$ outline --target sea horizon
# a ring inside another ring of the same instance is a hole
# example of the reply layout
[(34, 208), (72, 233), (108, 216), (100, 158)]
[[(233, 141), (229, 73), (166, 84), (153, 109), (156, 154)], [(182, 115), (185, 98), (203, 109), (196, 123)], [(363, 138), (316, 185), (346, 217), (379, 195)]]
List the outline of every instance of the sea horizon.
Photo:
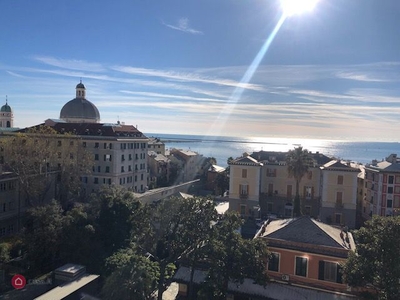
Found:
[(227, 159), (230, 157), (235, 158), (240, 157), (244, 152), (251, 153), (263, 150), (266, 151), (285, 152), (294, 148), (300, 146), (314, 153), (318, 152), (333, 158), (357, 162), (363, 164), (371, 163), (374, 160), (381, 161), (391, 154), (400, 152), (400, 142), (335, 140), (308, 138), (288, 138), (266, 137), (249, 137), (243, 138), (224, 136), (210, 136), (198, 135), (149, 133), (145, 136), (158, 138), (165, 143), (167, 149), (175, 148), (194, 151), (206, 157), (215, 157), (219, 166), (227, 167)]

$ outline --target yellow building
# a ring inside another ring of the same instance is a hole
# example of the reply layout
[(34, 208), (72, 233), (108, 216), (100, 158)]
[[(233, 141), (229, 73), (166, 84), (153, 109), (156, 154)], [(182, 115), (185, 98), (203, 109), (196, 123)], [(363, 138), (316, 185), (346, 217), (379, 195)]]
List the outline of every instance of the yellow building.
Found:
[(324, 222), (331, 224), (348, 226), (350, 228), (354, 228), (356, 220), (357, 197), (358, 175), (360, 172), (359, 168), (352, 167), (350, 163), (337, 160), (333, 160), (321, 167), (322, 172), (321, 181), (322, 188), (320, 215), (320, 219)]
[(243, 156), (230, 162), (230, 172), (229, 209), (236, 211), (243, 217), (253, 216), (254, 217), (258, 217), (259, 211), (258, 213), (260, 191), (261, 173), (262, 163), (251, 157), (246, 152)]

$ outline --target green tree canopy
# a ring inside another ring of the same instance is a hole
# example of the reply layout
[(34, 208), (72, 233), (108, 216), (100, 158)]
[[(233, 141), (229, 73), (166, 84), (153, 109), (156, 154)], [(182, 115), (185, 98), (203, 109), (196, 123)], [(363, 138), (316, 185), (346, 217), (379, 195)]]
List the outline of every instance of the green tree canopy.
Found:
[(400, 216), (392, 217), (384, 217), (374, 216), (372, 219), (366, 222), (365, 226), (354, 233), (357, 244), (356, 252), (351, 252), (347, 261), (343, 269), (345, 277), (345, 281), (351, 286), (360, 287), (372, 286), (377, 292), (379, 299), (391, 300), (400, 299), (400, 252), (399, 248), (400, 242)]
[(158, 281), (158, 299), (161, 300), (166, 287), (165, 281), (168, 268), (173, 264), (177, 264), (182, 260), (192, 254), (206, 238), (213, 221), (217, 220), (217, 214), (214, 203), (208, 199), (200, 197), (187, 198), (189, 199), (173, 198), (163, 201), (155, 207), (147, 206), (142, 214), (147, 218), (139, 227), (133, 228), (132, 241), (141, 248), (143, 254), (151, 255), (152, 259), (157, 262), (160, 268), (160, 277)]
[(311, 157), (309, 151), (306, 149), (302, 149), (304, 148), (300, 146), (288, 151), (286, 158), (287, 169), (289, 176), (293, 176), (296, 181), (296, 193), (293, 212), (293, 217), (297, 217), (301, 215), (301, 211), (300, 194), (299, 189), (300, 183), (303, 177), (308, 171), (308, 169), (311, 164)]
[(244, 282), (244, 278), (253, 279), (256, 284), (266, 285), (268, 278), (266, 264), (269, 253), (266, 242), (261, 239), (257, 239), (249, 240), (243, 239), (237, 229), (241, 226), (243, 222), (237, 213), (227, 212), (213, 228), (213, 232), (211, 238), (206, 246), (207, 250), (207, 259), (209, 263), (208, 275), (202, 290), (203, 297), (210, 299), (226, 299), (226, 294), (228, 290), (228, 283), (231, 282), (239, 284)]
[(144, 299), (152, 299), (152, 296), (157, 286), (157, 281), (159, 277), (159, 267), (157, 263), (152, 261), (149, 256), (138, 255), (136, 250), (133, 245), (133, 248), (126, 248), (116, 252), (106, 260), (106, 265), (107, 269), (110, 274), (106, 279), (102, 291), (102, 296), (106, 299), (114, 300), (125, 299), (129, 300)]

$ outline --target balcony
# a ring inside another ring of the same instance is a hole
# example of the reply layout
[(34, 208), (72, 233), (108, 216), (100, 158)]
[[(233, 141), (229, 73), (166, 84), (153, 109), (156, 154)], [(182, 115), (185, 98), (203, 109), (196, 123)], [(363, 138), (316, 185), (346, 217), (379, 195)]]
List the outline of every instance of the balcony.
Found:
[(240, 196), (240, 200), (241, 199), (245, 200), (248, 199), (248, 194), (240, 194), (239, 198)]

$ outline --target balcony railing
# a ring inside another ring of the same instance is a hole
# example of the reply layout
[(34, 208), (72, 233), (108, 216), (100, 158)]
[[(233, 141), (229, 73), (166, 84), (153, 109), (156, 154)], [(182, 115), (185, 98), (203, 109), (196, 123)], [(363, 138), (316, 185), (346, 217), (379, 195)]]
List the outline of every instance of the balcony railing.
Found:
[(248, 194), (240, 194), (240, 199), (248, 199)]

